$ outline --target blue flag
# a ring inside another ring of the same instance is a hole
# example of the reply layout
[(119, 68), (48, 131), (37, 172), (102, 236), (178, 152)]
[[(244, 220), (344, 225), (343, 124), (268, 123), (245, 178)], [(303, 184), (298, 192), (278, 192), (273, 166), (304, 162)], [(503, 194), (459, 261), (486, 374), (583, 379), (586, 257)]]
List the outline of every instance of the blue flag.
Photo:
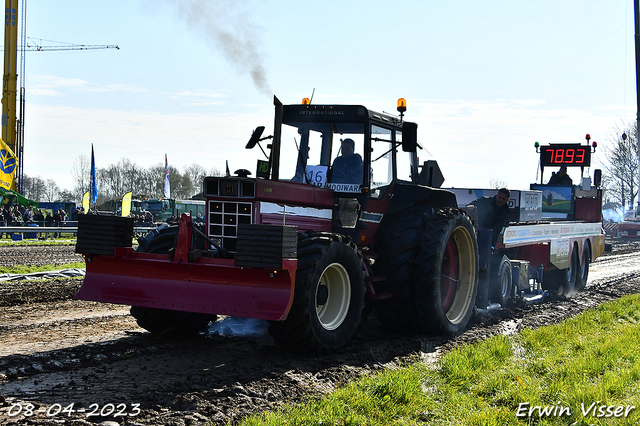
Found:
[(95, 204), (97, 200), (98, 196), (97, 189), (97, 185), (96, 174), (95, 163), (93, 145), (92, 143), (91, 165), (91, 182), (92, 202)]
[(164, 192), (164, 197), (166, 198), (170, 198), (170, 181), (168, 165), (167, 154), (165, 154), (165, 171)]

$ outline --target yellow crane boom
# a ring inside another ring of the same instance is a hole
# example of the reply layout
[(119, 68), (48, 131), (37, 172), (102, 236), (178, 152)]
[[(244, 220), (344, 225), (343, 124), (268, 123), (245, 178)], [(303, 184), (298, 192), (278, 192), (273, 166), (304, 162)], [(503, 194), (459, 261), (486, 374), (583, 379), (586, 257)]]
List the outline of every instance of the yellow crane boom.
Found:
[[(42, 46), (42, 38), (39, 44), (31, 39), (31, 44), (27, 43), (26, 30), (26, 0), (22, 0), (21, 32), (20, 37), (21, 42), (18, 46), (18, 0), (5, 0), (5, 16), (4, 51), (4, 65), (2, 103), (2, 114), (1, 119), (2, 127), (1, 138), (7, 144), (17, 158), (16, 179), (19, 183), (18, 192), (22, 193), (23, 170), (24, 124), (24, 77), (25, 73), (24, 66), (25, 60), (24, 51), (60, 51), (69, 50), (120, 49), (118, 45), (84, 45), (69, 43), (53, 42), (59, 45)], [(18, 121), (17, 94), (17, 65), (19, 60), (20, 62), (21, 83), (20, 90), (20, 103), (19, 108), (20, 116)], [(15, 180), (12, 185), (13, 190), (17, 186)], [(18, 52), (22, 52), (19, 59)]]
[(2, 101), (2, 140), (16, 153), (16, 122), (17, 118), (16, 107), (17, 85), (17, 64), (18, 12), (18, 0), (5, 0), (5, 8), (4, 59), (3, 90)]

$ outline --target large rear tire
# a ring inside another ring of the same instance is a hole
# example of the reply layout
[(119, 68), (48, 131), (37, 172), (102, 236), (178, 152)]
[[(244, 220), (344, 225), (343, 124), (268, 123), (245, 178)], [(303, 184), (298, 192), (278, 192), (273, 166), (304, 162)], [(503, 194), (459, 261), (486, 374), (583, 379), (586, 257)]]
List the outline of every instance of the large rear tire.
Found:
[[(192, 335), (197, 334), (202, 331), (207, 331), (209, 322), (214, 322), (218, 319), (216, 315), (189, 312), (175, 311), (163, 309), (146, 307), (132, 306), (130, 310), (131, 315), (135, 318), (138, 325), (158, 337), (169, 335)], [(178, 233), (178, 226), (172, 226), (159, 230), (155, 230), (140, 241), (137, 251), (158, 254), (168, 254), (169, 250), (175, 246)]]
[(478, 289), (479, 263), (477, 238), (474, 227), (469, 217), (461, 210), (448, 208), (434, 212), (431, 218), (426, 221), (426, 227), (419, 245), (416, 260), (415, 289), (416, 323), (420, 330), (433, 333), (449, 335), (459, 334), (466, 328), (473, 313)]
[(391, 298), (375, 300), (375, 310), (376, 316), (383, 326), (392, 332), (407, 332), (416, 331), (414, 297), (415, 261), (419, 242), (422, 237), (426, 221), (431, 215), (431, 208), (419, 207), (413, 207), (386, 218), (377, 233), (375, 250), (378, 255), (374, 267), (375, 273), (387, 278), (376, 286), (376, 293), (391, 293)]
[(351, 338), (359, 325), (364, 304), (365, 287), (362, 261), (357, 252), (356, 245), (350, 240), (337, 234), (309, 232), (300, 235), (298, 246), (298, 268), (296, 272), (296, 281), (294, 299), (288, 317), (283, 321), (270, 321), (269, 331), (277, 345), (289, 351), (305, 352), (322, 348), (336, 349), (345, 345)]

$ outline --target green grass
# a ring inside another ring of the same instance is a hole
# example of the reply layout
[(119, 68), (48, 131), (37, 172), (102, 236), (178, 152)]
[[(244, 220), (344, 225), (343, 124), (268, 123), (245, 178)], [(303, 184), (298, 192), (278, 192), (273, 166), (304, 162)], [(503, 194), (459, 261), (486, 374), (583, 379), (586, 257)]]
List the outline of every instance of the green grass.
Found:
[[(416, 362), (399, 370), (387, 371), (355, 381), (327, 396), (312, 400), (305, 405), (287, 406), (273, 413), (265, 413), (245, 419), (242, 425), (446, 425), (623, 425), (640, 424), (640, 303), (640, 295), (631, 295), (588, 311), (559, 325), (547, 326), (510, 336), (496, 336), (484, 342), (462, 346), (446, 354), (435, 364)], [(598, 406), (635, 406), (626, 417), (599, 417), (583, 413), (594, 403)], [(539, 412), (544, 409), (549, 410), (547, 416)], [(519, 412), (527, 415), (515, 416)]]
[(22, 265), (14, 266), (0, 267), (0, 274), (8, 273), (11, 274), (25, 274), (37, 272), (41, 272), (58, 270), (76, 268), (85, 268), (85, 262), (75, 262), (73, 263), (55, 265), (29, 266)]

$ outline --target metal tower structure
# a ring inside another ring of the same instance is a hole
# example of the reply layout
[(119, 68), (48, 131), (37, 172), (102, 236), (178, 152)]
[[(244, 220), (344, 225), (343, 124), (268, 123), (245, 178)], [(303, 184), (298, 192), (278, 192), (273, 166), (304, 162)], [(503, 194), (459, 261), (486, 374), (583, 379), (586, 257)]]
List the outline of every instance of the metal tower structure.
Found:
[[(5, 0), (4, 66), (2, 104), (2, 140), (12, 149), (18, 160), (18, 164), (16, 172), (16, 190), (22, 194), (24, 189), (24, 138), (26, 83), (25, 62), (25, 51), (53, 51), (107, 49), (119, 49), (118, 45), (84, 45), (44, 40), (58, 45), (43, 45), (41, 38), (39, 43), (30, 39), (29, 44), (26, 34), (26, 6), (27, 0), (21, 0), (20, 43), (18, 45), (18, 0)], [(18, 74), (20, 78), (20, 91), (18, 108), (16, 110), (17, 98), (17, 78)], [(17, 74), (18, 52), (20, 52), (20, 70)]]

